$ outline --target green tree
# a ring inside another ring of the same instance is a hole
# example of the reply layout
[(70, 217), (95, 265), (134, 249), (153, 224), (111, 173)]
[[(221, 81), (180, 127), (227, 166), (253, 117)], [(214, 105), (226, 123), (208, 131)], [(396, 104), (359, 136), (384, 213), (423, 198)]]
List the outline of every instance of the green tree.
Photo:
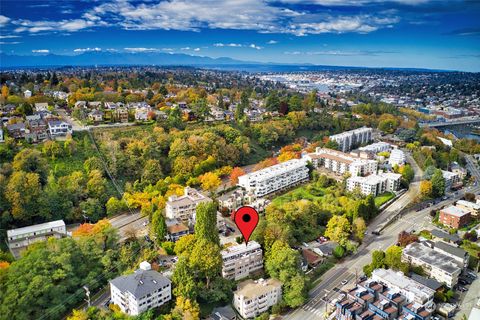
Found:
[(302, 109), (302, 100), (300, 96), (296, 94), (291, 96), (288, 102), (289, 110), (290, 111), (301, 111)]
[(222, 266), (222, 260), (219, 246), (207, 239), (198, 238), (192, 250), (190, 258), (190, 268), (196, 271), (199, 278), (205, 279), (205, 283), (206, 289), (210, 289), (211, 280), (220, 275), (221, 270)]
[(277, 111), (279, 110), (280, 100), (278, 96), (277, 91), (273, 90), (271, 91), (270, 91), (266, 98), (265, 106), (267, 110), (272, 111)]
[(17, 153), (12, 163), (14, 170), (19, 171), (24, 171), (28, 173), (35, 173), (39, 175), (40, 181), (43, 185), (46, 183), (48, 175), (48, 168), (47, 163), (39, 151), (35, 149), (27, 148)]
[(39, 203), (41, 192), (40, 176), (36, 173), (20, 171), (16, 171), (11, 176), (6, 187), (5, 193), (5, 197), (10, 203), (12, 216), (16, 219), (26, 221), (30, 221), (38, 214), (40, 205)]
[(104, 166), (102, 161), (97, 157), (93, 156), (85, 160), (83, 167), (86, 172), (89, 173), (93, 170), (99, 170), (103, 175), (104, 170)]
[(208, 202), (204, 203), (201, 203), (197, 206), (196, 211), (195, 235), (199, 239), (205, 239), (215, 244), (219, 244), (219, 239), (217, 225), (217, 215), (216, 204), (213, 202)]
[(159, 244), (164, 241), (167, 234), (167, 228), (164, 215), (163, 214), (162, 210), (155, 210), (153, 214), (151, 222), (151, 227), (152, 237), (157, 240), (155, 241)]
[(366, 229), (367, 229), (365, 221), (362, 217), (358, 217), (353, 221), (352, 230), (354, 235), (357, 240), (362, 241), (364, 237)]
[(195, 300), (197, 296), (198, 292), (197, 287), (197, 283), (193, 273), (189, 266), (189, 259), (187, 255), (182, 255), (177, 262), (174, 269), (172, 277), (172, 281), (174, 284), (173, 292), (175, 296), (179, 297), (179, 296)]
[(144, 166), (141, 178), (142, 183), (146, 184), (144, 185), (150, 185), (148, 184), (155, 185), (163, 176), (163, 174), (161, 165), (159, 161), (155, 159), (150, 159), (148, 160), (147, 160)]
[(437, 169), (433, 175), (431, 179), (432, 187), (432, 192), (434, 197), (440, 197), (444, 195), (445, 193), (445, 178), (444, 178), (441, 170)]
[(350, 223), (346, 217), (337, 215), (333, 215), (327, 223), (327, 227), (325, 231), (325, 236), (331, 240), (339, 243), (340, 245), (345, 246), (348, 240), (350, 233), (351, 228)]

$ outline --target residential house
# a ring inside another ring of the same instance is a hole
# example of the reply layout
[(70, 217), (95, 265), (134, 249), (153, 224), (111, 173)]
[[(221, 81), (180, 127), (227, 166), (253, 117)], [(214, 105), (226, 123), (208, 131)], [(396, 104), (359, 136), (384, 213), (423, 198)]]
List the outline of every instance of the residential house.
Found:
[(25, 129), (26, 131), (25, 123), (21, 122), (18, 123), (10, 124), (9, 123), (6, 127), (7, 130), (9, 134), (9, 136), (15, 139), (21, 139), (25, 138), (25, 133), (26, 135)]
[(28, 129), (26, 129), (26, 137), (25, 135), (26, 140), (33, 142), (42, 141), (47, 139), (48, 137), (47, 129), (47, 125), (45, 121), (39, 117), (37, 118), (39, 119), (31, 120), (27, 120), (28, 125)]
[(24, 94), (25, 99), (27, 99), (31, 97), (32, 96), (32, 92), (30, 90), (26, 90), (25, 89)]
[(48, 103), (35, 103), (34, 106), (36, 112), (47, 111), (48, 111)]
[(457, 162), (453, 162), (450, 166), (450, 171), (458, 176), (460, 180), (463, 180), (467, 174), (467, 170), (459, 165)]
[(95, 123), (102, 122), (104, 119), (104, 112), (100, 110), (92, 110), (88, 115), (89, 120), (95, 122)]
[(189, 234), (189, 228), (184, 224), (177, 219), (166, 219), (167, 233), (167, 237), (169, 241), (175, 242), (182, 237)]
[(48, 129), (49, 133), (52, 138), (58, 136), (64, 136), (73, 132), (72, 127), (70, 124), (64, 121), (58, 120), (52, 120), (48, 121)]
[(210, 316), (212, 320), (237, 320), (237, 315), (233, 309), (228, 305), (227, 306), (221, 307), (217, 307), (213, 309), (211, 316)]
[(4, 133), (2, 128), (0, 128), (0, 142), (4, 142)]
[(240, 244), (231, 246), (221, 251), (222, 259), (223, 263), (222, 268), (222, 276), (227, 279), (239, 280), (249, 276), (253, 273), (262, 269), (263, 267), (263, 253), (260, 245), (254, 241), (249, 241), (248, 244)]
[(127, 109), (123, 108), (119, 108), (115, 110), (115, 118), (117, 122), (126, 123), (128, 122), (129, 114)]
[(150, 112), (150, 108), (142, 107), (135, 109), (135, 120), (138, 121), (147, 121), (148, 119), (148, 113)]
[(178, 196), (174, 195), (169, 197), (166, 206), (166, 217), (170, 219), (179, 219), (183, 222), (188, 222), (193, 225), (193, 223), (197, 205), (201, 203), (213, 201), (195, 189), (189, 187), (185, 187), (183, 196)]
[(102, 102), (100, 101), (90, 101), (92, 102), (88, 102), (88, 106), (93, 109), (97, 109), (101, 107), (102, 106)]

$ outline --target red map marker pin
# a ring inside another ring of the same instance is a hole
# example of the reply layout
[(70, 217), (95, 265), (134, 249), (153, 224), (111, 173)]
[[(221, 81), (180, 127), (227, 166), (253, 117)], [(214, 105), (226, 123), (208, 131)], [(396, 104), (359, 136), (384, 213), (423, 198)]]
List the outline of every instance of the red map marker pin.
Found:
[(259, 218), (258, 212), (254, 208), (247, 206), (240, 207), (235, 213), (234, 221), (244, 238), (247, 245), (251, 235), (258, 224)]

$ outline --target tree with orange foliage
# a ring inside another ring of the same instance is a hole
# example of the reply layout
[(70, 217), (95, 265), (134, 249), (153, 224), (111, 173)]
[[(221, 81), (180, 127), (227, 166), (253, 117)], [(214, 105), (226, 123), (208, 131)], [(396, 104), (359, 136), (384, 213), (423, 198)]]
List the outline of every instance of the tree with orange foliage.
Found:
[(0, 261), (0, 269), (7, 269), (10, 265), (10, 263), (6, 261)]
[(238, 182), (238, 177), (245, 175), (245, 171), (241, 168), (239, 167), (235, 167), (232, 171), (230, 175), (230, 181), (232, 185), (236, 185)]
[(290, 151), (286, 151), (288, 152), (281, 153), (277, 158), (280, 163), (293, 159), (297, 159), (300, 158), (300, 153), (298, 152)]
[(275, 158), (268, 158), (258, 163), (257, 164), (253, 169), (253, 171), (257, 171), (274, 165), (278, 164), (278, 160)]
[(113, 228), (109, 220), (107, 219), (103, 219), (94, 224), (81, 224), (72, 234), (73, 236), (82, 239), (83, 238), (91, 237), (98, 243), (104, 244), (103, 245), (104, 252), (105, 251), (110, 248), (114, 248), (118, 241), (118, 233), (117, 229)]

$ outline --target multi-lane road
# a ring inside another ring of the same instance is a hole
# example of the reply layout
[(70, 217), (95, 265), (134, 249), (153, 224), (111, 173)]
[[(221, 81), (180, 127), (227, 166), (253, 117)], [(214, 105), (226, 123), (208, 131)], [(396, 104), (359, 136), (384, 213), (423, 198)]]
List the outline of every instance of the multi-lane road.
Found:
[[(284, 319), (307, 320), (320, 319), (324, 319), (327, 303), (338, 297), (340, 290), (348, 289), (354, 285), (356, 276), (360, 276), (364, 265), (370, 263), (371, 259), (371, 252), (375, 250), (384, 250), (397, 242), (398, 233), (404, 230), (406, 231), (419, 230), (429, 226), (431, 219), (429, 215), (430, 210), (437, 210), (463, 197), (464, 193), (469, 192), (476, 193), (480, 191), (480, 187), (476, 186), (459, 191), (452, 197), (422, 210), (416, 211), (409, 211), (387, 224), (391, 217), (406, 208), (415, 198), (418, 194), (419, 190), (419, 183), (422, 173), (420, 169), (409, 155), (407, 157), (415, 172), (415, 178), (408, 191), (400, 197), (371, 222), (367, 229), (367, 234), (364, 241), (355, 254), (349, 257), (325, 273), (322, 277), (322, 281), (310, 291), (307, 303), (301, 307), (294, 310), (284, 316)], [(470, 158), (469, 164), (472, 175), (476, 177), (478, 182), (480, 176), (480, 172)], [(383, 228), (380, 236), (375, 236), (370, 233), (383, 227)], [(340, 285), (343, 280), (349, 281), (345, 286)]]

